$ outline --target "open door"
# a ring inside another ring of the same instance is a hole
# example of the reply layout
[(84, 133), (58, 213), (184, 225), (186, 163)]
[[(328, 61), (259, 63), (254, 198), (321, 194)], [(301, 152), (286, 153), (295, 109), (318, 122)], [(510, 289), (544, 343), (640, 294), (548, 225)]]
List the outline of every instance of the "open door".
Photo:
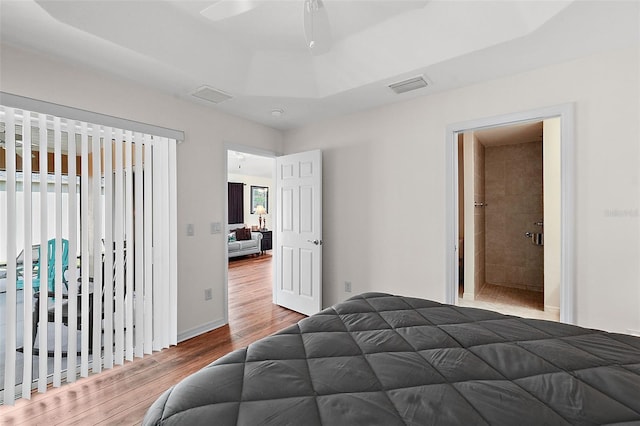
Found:
[(274, 298), (276, 304), (307, 315), (311, 315), (322, 310), (322, 152), (318, 150), (279, 157), (276, 160), (276, 188), (278, 209), (276, 225), (276, 278)]

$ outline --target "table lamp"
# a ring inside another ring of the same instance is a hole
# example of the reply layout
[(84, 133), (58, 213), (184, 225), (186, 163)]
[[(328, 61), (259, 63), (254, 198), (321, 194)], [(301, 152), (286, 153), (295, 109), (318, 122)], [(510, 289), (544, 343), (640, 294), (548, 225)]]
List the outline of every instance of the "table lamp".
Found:
[(263, 220), (262, 215), (266, 214), (266, 210), (264, 206), (260, 205), (258, 205), (257, 207), (256, 205), (255, 213), (259, 215), (259, 221), (260, 229), (262, 230), (266, 228), (266, 218), (264, 219)]

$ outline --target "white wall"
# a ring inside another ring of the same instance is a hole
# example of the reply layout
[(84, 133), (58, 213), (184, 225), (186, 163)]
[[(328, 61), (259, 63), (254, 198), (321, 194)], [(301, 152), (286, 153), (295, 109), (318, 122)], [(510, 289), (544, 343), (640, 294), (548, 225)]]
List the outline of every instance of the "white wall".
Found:
[(561, 157), (561, 127), (560, 118), (552, 118), (543, 121), (543, 173), (544, 191), (543, 196), (544, 216), (544, 311), (560, 312), (561, 253), (561, 167), (560, 163)]
[[(223, 222), (226, 192), (225, 143), (239, 143), (270, 151), (281, 152), (282, 133), (278, 131), (164, 94), (124, 80), (117, 80), (92, 70), (67, 64), (3, 44), (1, 45), (0, 90), (19, 95), (155, 125), (184, 131), (187, 139), (177, 148), (178, 258), (178, 337), (192, 335), (224, 322), (224, 255), (225, 233), (211, 235), (209, 231), (211, 222)], [(213, 288), (213, 301), (204, 301), (204, 288)], [(186, 237), (186, 224), (194, 224), (195, 236)]]
[(251, 186), (264, 186), (269, 188), (268, 191), (268, 214), (263, 215), (263, 219), (265, 219), (267, 229), (271, 229), (274, 227), (273, 218), (273, 209), (275, 206), (274, 200), (275, 188), (272, 187), (274, 179), (240, 174), (228, 173), (228, 182), (241, 182), (245, 184), (244, 189), (244, 223), (249, 227), (253, 225), (258, 226), (259, 224), (259, 216), (256, 214), (251, 214), (251, 201), (250, 196)]
[(311, 125), (285, 133), (285, 154), (320, 148), (324, 151), (323, 214), (323, 263), (324, 304), (329, 305), (346, 298), (343, 281), (351, 280), (354, 293), (374, 290), (429, 298), (441, 301), (445, 300), (445, 216), (453, 212), (445, 212), (445, 147), (446, 127), (450, 124), (571, 102), (575, 103), (575, 155), (576, 299), (577, 321), (580, 325), (619, 331), (640, 330), (640, 235), (638, 214), (640, 166), (639, 49), (629, 49), (601, 54), (566, 63), (399, 103)]
[[(352, 281), (354, 293), (375, 290), (445, 300), (445, 217), (445, 174), (445, 127), (453, 123), (570, 102), (576, 103), (576, 294), (577, 320), (580, 325), (620, 331), (640, 330), (640, 230), (638, 209), (640, 168), (640, 96), (638, 48), (612, 52), (412, 100), (316, 124), (285, 133), (283, 141), (281, 132), (183, 101), (125, 81), (114, 80), (99, 73), (47, 59), (3, 44), (1, 48), (0, 90), (34, 98), (185, 131), (187, 140), (178, 147), (178, 332), (185, 336), (219, 323), (223, 320), (224, 234), (207, 234), (210, 221), (223, 221), (226, 173), (224, 143), (248, 143), (268, 151), (292, 153), (312, 149), (322, 149), (324, 174), (323, 191), (323, 253), (324, 305), (345, 299), (343, 280)], [(203, 289), (213, 287), (214, 299), (210, 303), (203, 300)], [(195, 237), (185, 237), (186, 223), (195, 224)]]

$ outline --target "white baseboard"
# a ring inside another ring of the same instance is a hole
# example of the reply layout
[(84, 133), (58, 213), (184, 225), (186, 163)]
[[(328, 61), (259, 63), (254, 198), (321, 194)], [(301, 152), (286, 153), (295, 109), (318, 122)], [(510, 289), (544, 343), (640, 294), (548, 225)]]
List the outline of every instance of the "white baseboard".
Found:
[(214, 330), (223, 326), (227, 324), (222, 318), (218, 320), (203, 324), (199, 326), (182, 332), (178, 334), (177, 339), (178, 342), (181, 342), (197, 336), (206, 332)]
[(544, 312), (554, 313), (559, 314), (560, 312), (560, 307), (555, 306), (545, 305), (544, 308)]

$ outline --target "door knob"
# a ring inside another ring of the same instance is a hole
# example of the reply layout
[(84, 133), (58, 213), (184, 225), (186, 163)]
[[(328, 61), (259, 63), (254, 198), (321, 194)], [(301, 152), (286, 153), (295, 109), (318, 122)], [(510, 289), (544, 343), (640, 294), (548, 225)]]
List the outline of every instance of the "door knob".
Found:
[(316, 240), (306, 240), (309, 242), (313, 243), (315, 245), (322, 245), (322, 240), (314, 239)]

